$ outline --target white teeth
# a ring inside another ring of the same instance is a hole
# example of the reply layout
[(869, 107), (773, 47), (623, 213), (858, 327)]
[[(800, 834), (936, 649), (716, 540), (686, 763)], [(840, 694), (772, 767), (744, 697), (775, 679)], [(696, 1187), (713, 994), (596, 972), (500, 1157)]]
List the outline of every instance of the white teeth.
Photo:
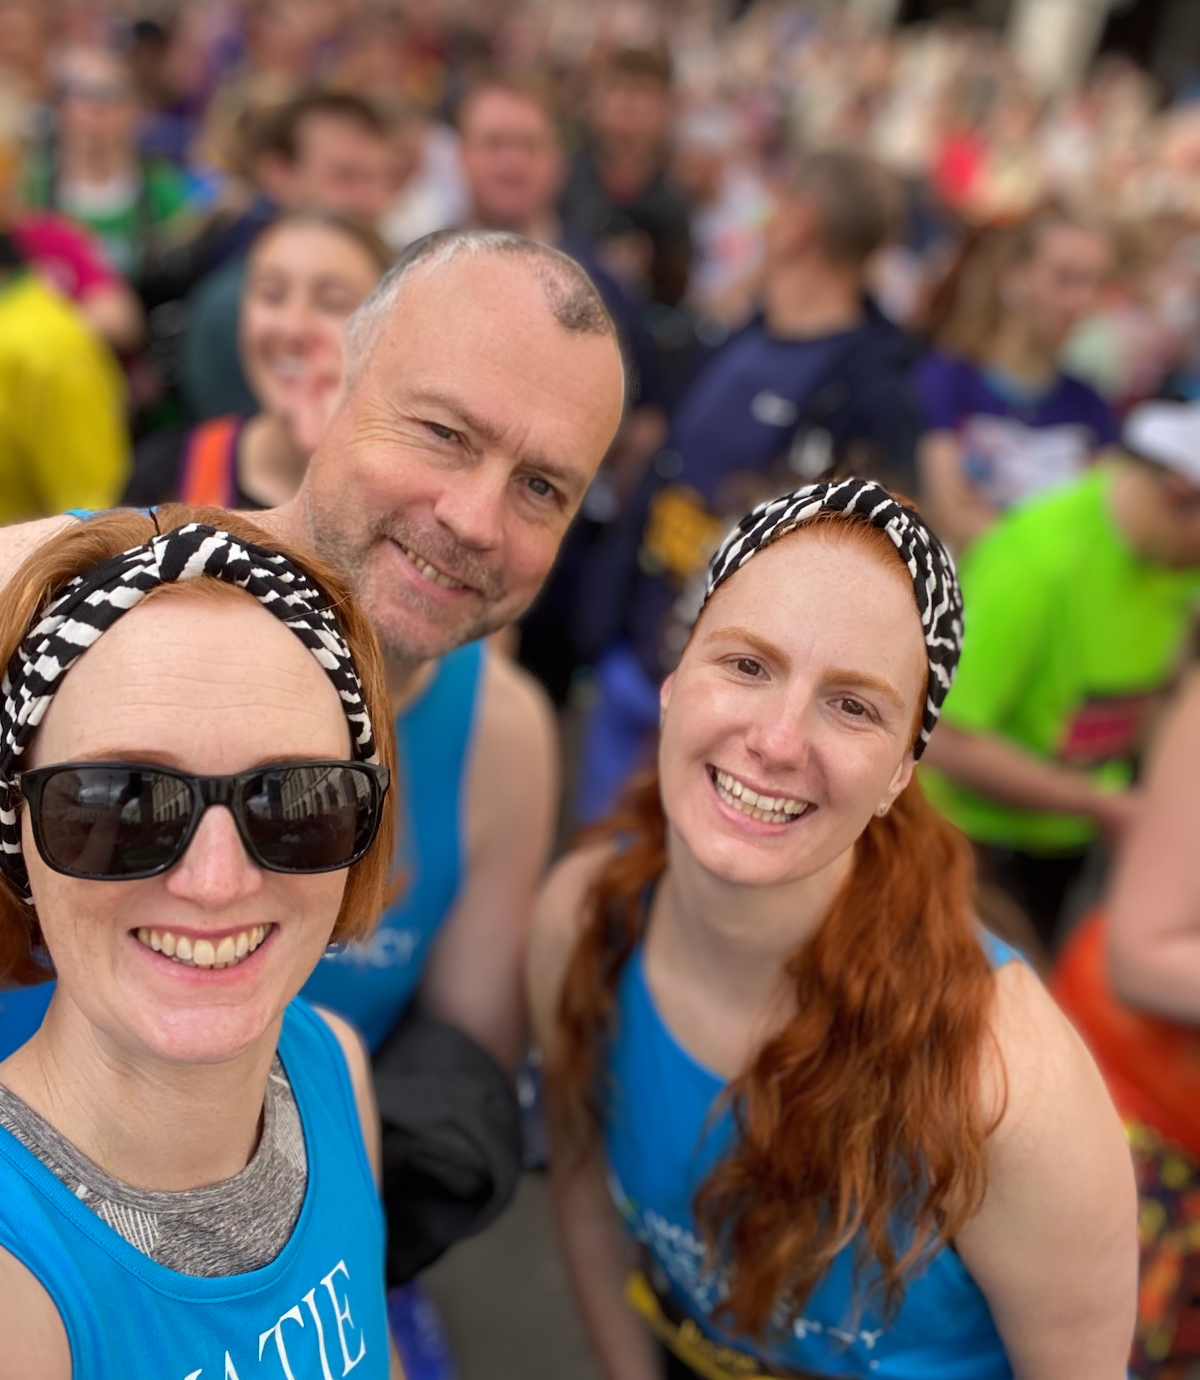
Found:
[(159, 931), (143, 927), (135, 931), (138, 942), (184, 965), (207, 969), (218, 969), (235, 966), (261, 945), (270, 931), (271, 926), (256, 926), (233, 935), (227, 935), (215, 942), (205, 938), (191, 939), (185, 935), (177, 935), (170, 931)]
[(721, 799), (752, 819), (775, 823), (788, 823), (804, 814), (809, 808), (808, 804), (789, 798), (760, 795), (727, 773), (713, 768), (712, 775)]
[(401, 546), (401, 548), (424, 578), (444, 588), (452, 590), (465, 588), (464, 584), (439, 571), (435, 567), (409, 548)]

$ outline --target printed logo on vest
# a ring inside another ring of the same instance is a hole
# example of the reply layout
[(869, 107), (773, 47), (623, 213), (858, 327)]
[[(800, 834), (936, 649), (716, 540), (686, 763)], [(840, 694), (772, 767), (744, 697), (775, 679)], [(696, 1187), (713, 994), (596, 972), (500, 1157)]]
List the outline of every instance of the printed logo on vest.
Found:
[(384, 926), (377, 930), (367, 940), (348, 944), (325, 955), (326, 962), (383, 970), (408, 967), (421, 943), (423, 933), (417, 929), (396, 929)]
[(196, 1369), (185, 1376), (183, 1380), (246, 1380), (250, 1375), (266, 1380), (316, 1380), (318, 1362), (320, 1380), (337, 1380), (350, 1374), (367, 1355), (366, 1339), (354, 1323), (350, 1303), (349, 1272), (343, 1259), (334, 1268), (258, 1337), (257, 1359), (244, 1357), (238, 1349), (236, 1363), (230, 1349), (225, 1352), (223, 1370)]

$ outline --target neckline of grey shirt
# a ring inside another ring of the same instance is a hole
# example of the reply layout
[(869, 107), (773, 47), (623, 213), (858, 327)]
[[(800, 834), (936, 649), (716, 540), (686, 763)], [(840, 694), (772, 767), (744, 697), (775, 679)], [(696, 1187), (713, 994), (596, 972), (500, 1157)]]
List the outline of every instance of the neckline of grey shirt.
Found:
[(165, 1268), (196, 1277), (222, 1277), (250, 1272), (271, 1263), (286, 1245), (300, 1215), (307, 1183), (307, 1153), (296, 1100), (280, 1058), (276, 1055), (268, 1080), (260, 1142), (246, 1167), (235, 1176), (217, 1184), (177, 1192), (140, 1189), (112, 1177), (9, 1089), (0, 1084), (0, 1124), (37, 1157), (77, 1198), (136, 1249)]

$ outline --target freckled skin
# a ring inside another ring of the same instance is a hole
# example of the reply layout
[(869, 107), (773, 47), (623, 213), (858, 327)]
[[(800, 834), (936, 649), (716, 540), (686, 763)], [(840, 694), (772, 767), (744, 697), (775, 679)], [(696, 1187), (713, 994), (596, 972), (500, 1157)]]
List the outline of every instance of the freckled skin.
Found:
[[(728, 881), (753, 886), (782, 884), (814, 875), (840, 863), (879, 806), (895, 798), (911, 776), (913, 723), (926, 692), (927, 664), (922, 631), (908, 575), (849, 544), (833, 544), (809, 533), (783, 539), (756, 555), (709, 601), (677, 670), (663, 688), (664, 718), (659, 757), (664, 805), (671, 827), (701, 866)], [(711, 765), (766, 793), (816, 806), (793, 824), (757, 829), (719, 803), (709, 773)], [(856, 684), (843, 673), (855, 672), (887, 682), (897, 693), (896, 699)], [(747, 632), (771, 644), (781, 655), (769, 656), (742, 635)], [(896, 578), (880, 579), (885, 568)]]
[[(72, 1023), (79, 1014), (131, 1060), (149, 1058), (184, 1064), (218, 1063), (236, 1057), (265, 1039), (274, 1042), (283, 1009), (304, 983), (328, 942), (345, 887), (345, 871), (297, 877), (262, 871), (248, 859), (227, 809), (208, 809), (181, 863), (159, 877), (127, 882), (78, 880), (48, 870), (36, 850), (27, 816), (23, 825), (23, 845), (43, 933), (58, 973), (58, 1002)], [(34, 742), (31, 766), (84, 759), (156, 761), (200, 774), (227, 774), (286, 757), (348, 759), (349, 733), (335, 690), (307, 649), (274, 617), (247, 598), (201, 599), (183, 594), (155, 599), (127, 614), (88, 650), (65, 677)], [(240, 981), (207, 989), (146, 951), (130, 933), (140, 927), (222, 930), (272, 924), (279, 926)], [(253, 648), (253, 655), (229, 656), (230, 647)]]

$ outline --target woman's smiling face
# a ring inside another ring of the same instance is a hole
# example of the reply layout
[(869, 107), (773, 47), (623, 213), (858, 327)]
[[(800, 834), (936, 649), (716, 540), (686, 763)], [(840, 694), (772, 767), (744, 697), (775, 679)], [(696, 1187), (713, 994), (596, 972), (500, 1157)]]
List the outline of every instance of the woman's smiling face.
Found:
[[(181, 861), (160, 876), (134, 881), (84, 881), (51, 871), (37, 853), (27, 812), (22, 843), (40, 926), (59, 978), (58, 1000), (70, 1001), (110, 1044), (130, 1059), (147, 1056), (177, 1063), (217, 1063), (240, 1054), (272, 1028), (323, 954), (338, 914), (347, 872), (300, 876), (263, 871), (248, 858), (228, 809), (207, 809)], [(247, 596), (231, 589), (200, 592), (179, 587), (125, 615), (84, 654), (63, 680), (32, 745), (30, 767), (93, 759), (159, 764), (202, 775), (224, 775), (290, 759), (348, 759), (350, 734), (334, 687), (296, 636)], [(167, 947), (247, 936), (246, 949), (262, 941), (233, 966), (206, 968), (182, 963), (146, 943), (150, 931), (173, 937)]]
[(344, 230), (317, 223), (287, 222), (265, 232), (249, 254), (240, 309), (239, 352), (249, 385), (266, 414), (284, 416), (314, 366), (336, 361), (340, 369), (342, 335), (346, 322), (379, 281), (382, 270), (365, 249)]
[(662, 688), (663, 721), (658, 763), (665, 811), (673, 830), (705, 870), (739, 885), (776, 885), (800, 880), (824, 870), (851, 847), (877, 809), (893, 801), (911, 777), (916, 726), (925, 700), (928, 676), (924, 637), (909, 576), (897, 557), (879, 549), (873, 533), (841, 523), (800, 530), (761, 550), (709, 599), (677, 670)]

